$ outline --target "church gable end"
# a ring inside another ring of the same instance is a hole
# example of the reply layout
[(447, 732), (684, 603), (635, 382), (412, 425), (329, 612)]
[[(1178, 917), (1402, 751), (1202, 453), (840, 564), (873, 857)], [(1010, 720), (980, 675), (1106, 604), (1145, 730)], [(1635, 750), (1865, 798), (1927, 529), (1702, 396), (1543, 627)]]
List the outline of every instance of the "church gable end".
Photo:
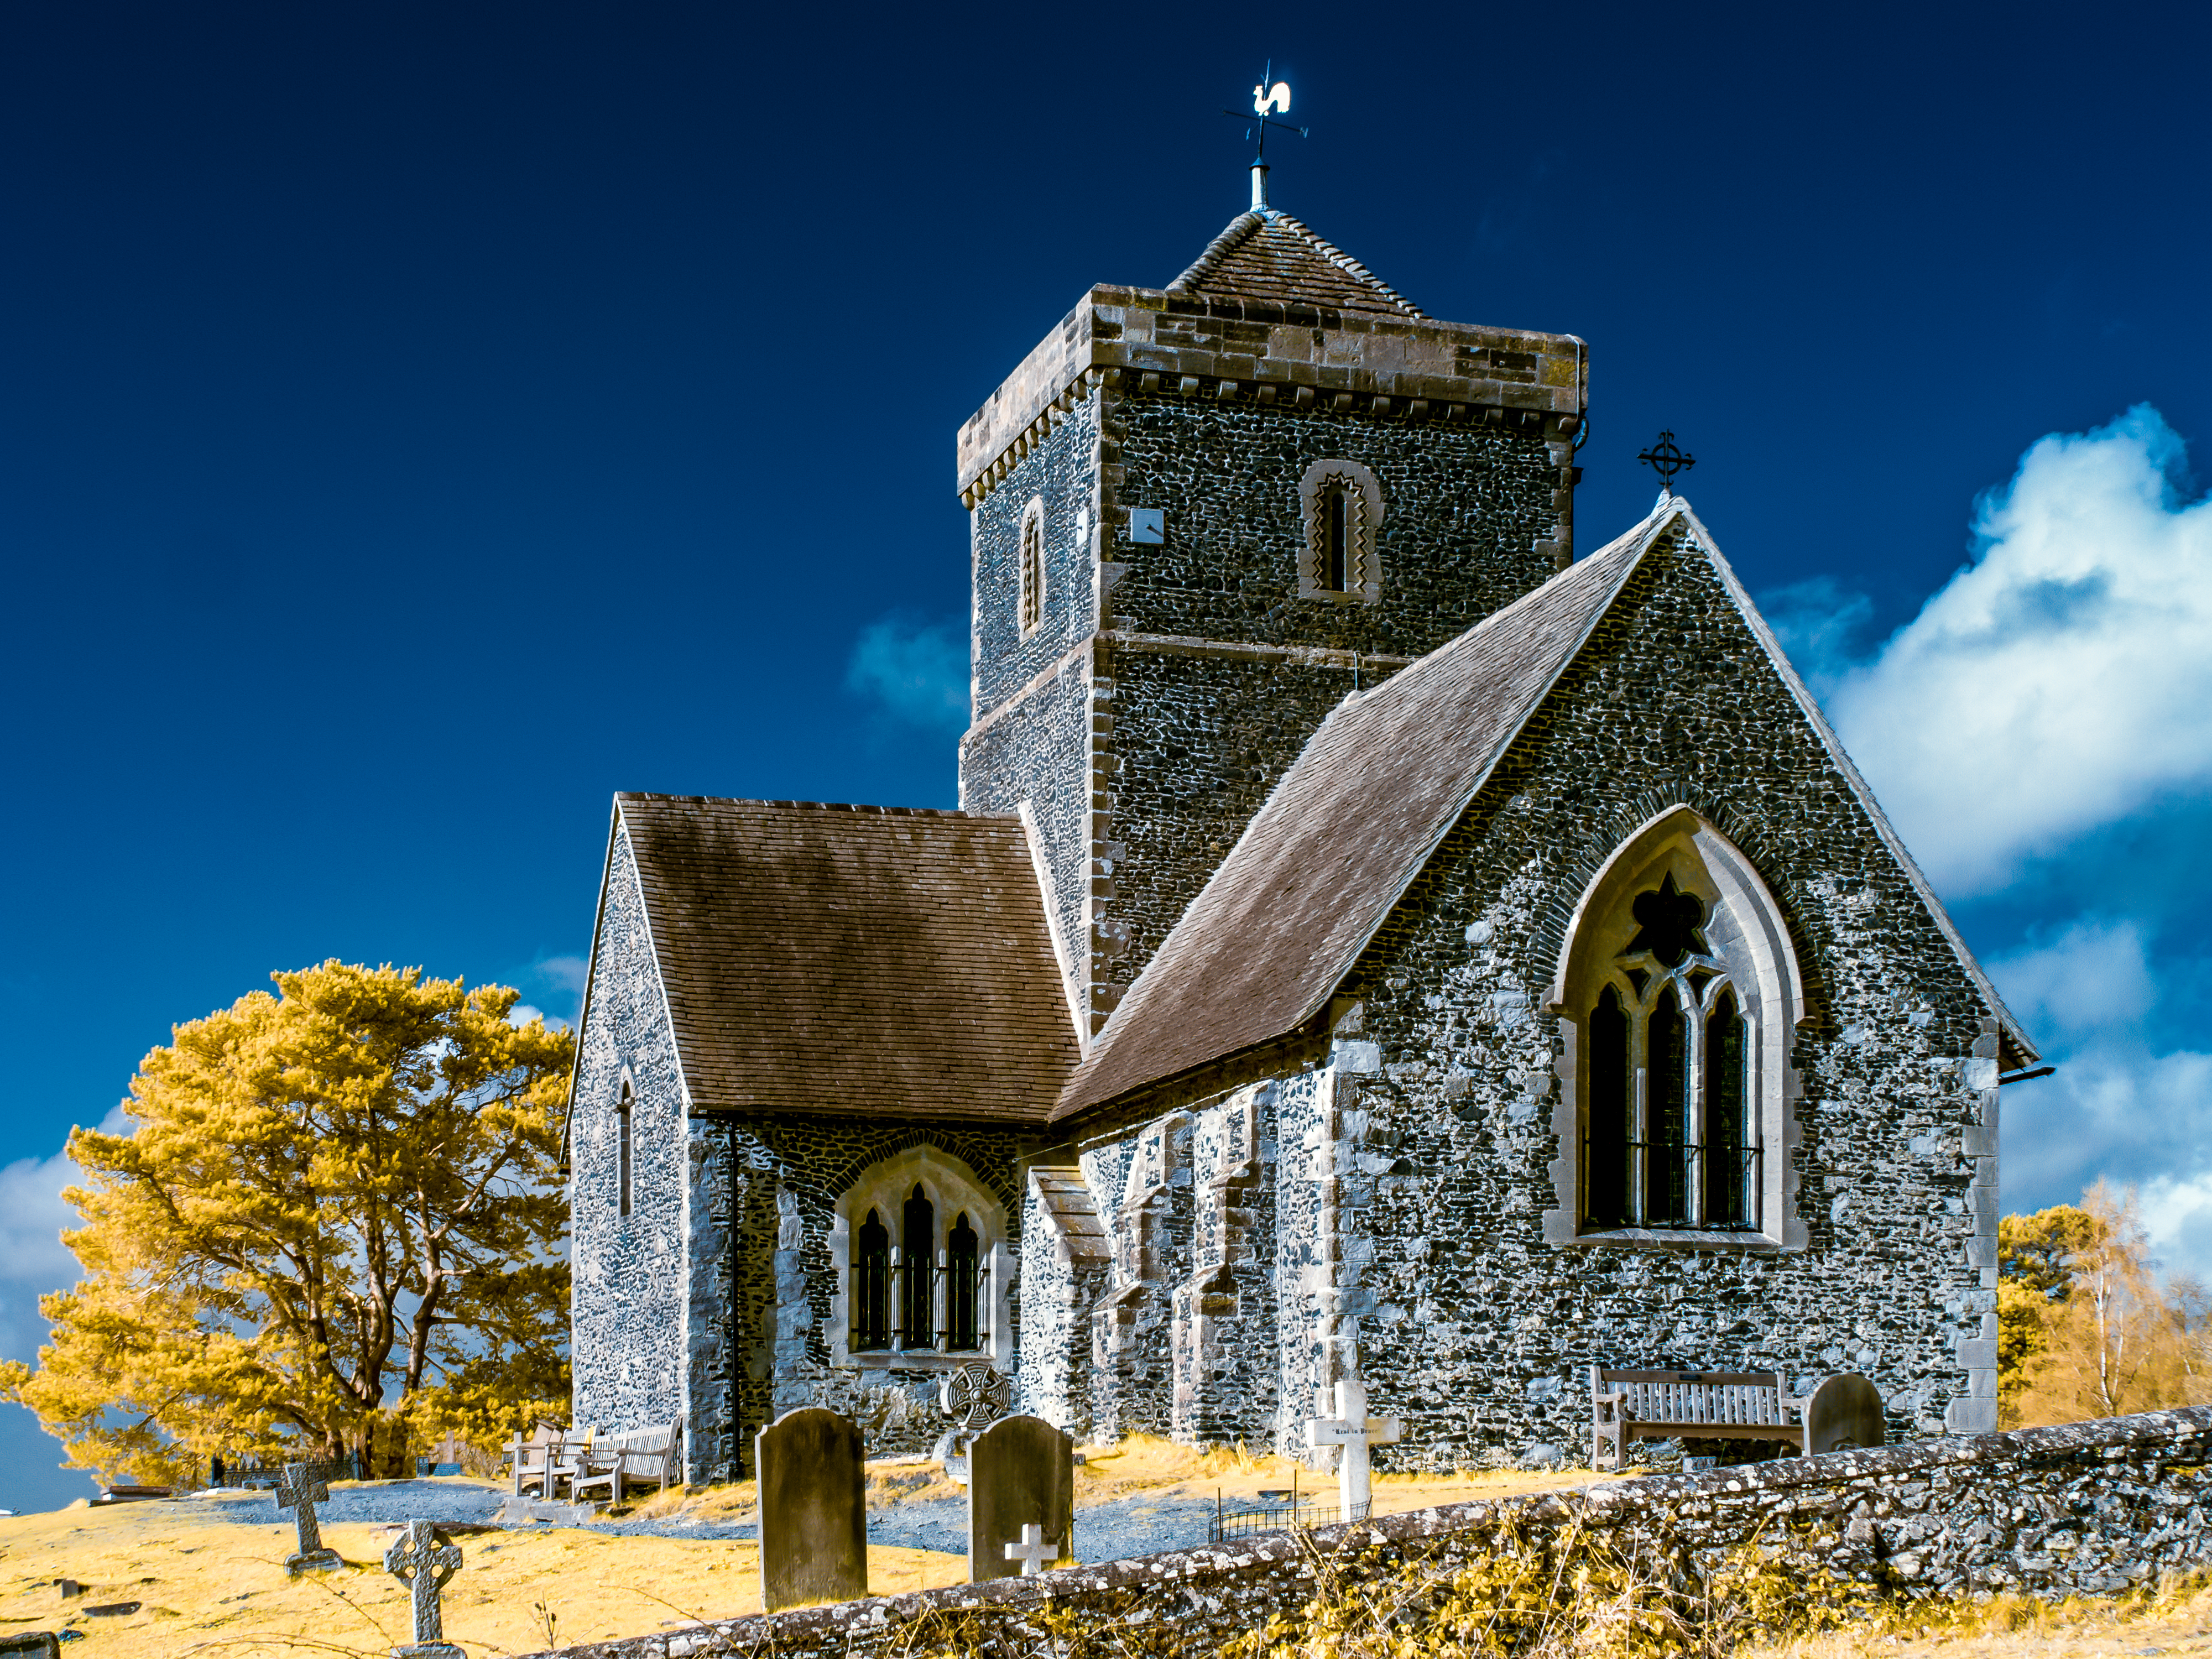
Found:
[[(691, 1212), (687, 1094), (630, 836), (617, 811), (611, 836), (569, 1101), (568, 1127), (572, 1271), (572, 1360), (576, 1420), (626, 1426), (675, 1421), (689, 1417), (688, 1360), (684, 1340), (689, 1291), (685, 1240)], [(625, 1130), (628, 1142), (629, 1206), (623, 1206)]]

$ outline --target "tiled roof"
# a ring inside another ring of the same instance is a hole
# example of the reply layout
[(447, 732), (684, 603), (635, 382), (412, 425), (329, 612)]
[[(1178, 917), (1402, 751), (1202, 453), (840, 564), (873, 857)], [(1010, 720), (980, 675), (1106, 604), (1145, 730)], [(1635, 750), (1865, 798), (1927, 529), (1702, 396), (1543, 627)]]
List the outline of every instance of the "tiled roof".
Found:
[(1997, 996), (1706, 532), (1680, 497), (1670, 497), (1630, 532), (1368, 692), (1350, 696), (1333, 711), (1133, 984), (1063, 1092), (1053, 1116), (1062, 1120), (1176, 1076), (1296, 1034), (1317, 1015), (1650, 547), (1684, 533), (1710, 558), (1802, 709), (2000, 1022), (2011, 1054), (2033, 1058), (2034, 1048)]
[(1186, 271), (1168, 284), (1167, 291), (1226, 298), (1248, 299), (1419, 318), (1425, 314), (1347, 254), (1321, 238), (1298, 220), (1270, 207), (1238, 215)]
[(621, 793), (615, 808), (630, 838), (685, 1080), (696, 1108), (1041, 1122), (1079, 1054), (1024, 830), (1018, 820), (892, 809)]
[(1332, 712), (1127, 994), (1063, 1095), (1055, 1116), (1069, 1115), (1166, 1078), (1292, 1033), (1321, 1008), (1473, 795), (1482, 777), (1572, 655), (1634, 566), (1647, 538), (1639, 532), (1580, 562), (1368, 692), (1351, 695)]

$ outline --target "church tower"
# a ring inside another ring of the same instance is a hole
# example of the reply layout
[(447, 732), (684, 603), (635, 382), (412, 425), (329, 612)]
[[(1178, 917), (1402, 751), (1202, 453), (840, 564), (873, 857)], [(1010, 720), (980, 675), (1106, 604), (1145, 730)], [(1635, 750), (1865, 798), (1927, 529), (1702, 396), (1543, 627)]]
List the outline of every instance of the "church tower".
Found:
[(1579, 338), (1437, 321), (1267, 198), (1265, 167), (1254, 167), (1253, 202), (1164, 289), (1094, 287), (958, 433), (958, 483), (971, 533), (971, 726), (960, 748), (960, 805), (969, 812), (1023, 816), (1047, 887), (1062, 972), (1087, 1042), (1333, 706), (1526, 593), (1571, 561), (1574, 441), (1586, 414), (1587, 356)]

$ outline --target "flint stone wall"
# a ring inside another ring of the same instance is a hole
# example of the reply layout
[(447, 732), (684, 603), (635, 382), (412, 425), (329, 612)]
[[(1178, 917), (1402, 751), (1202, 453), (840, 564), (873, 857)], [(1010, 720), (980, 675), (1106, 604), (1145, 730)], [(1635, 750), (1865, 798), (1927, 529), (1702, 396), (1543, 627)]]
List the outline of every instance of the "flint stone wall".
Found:
[[(1316, 1039), (1316, 1066), (1258, 1085), (1270, 1200), (1236, 1243), (1273, 1291), (1241, 1297), (1232, 1351), (1277, 1350), (1279, 1388), (1254, 1389), (1229, 1363), (1169, 1381), (1206, 1332), (1166, 1291), (1216, 1273), (1226, 1260), (1192, 1231), (1191, 1168), (1172, 1168), (1161, 1196), (1137, 1206), (1123, 1194), (1140, 1147), (1182, 1146), (1193, 1124), (1238, 1095), (1162, 1100), (1177, 1110), (1091, 1129), (1082, 1154), (1115, 1249), (1113, 1341), (1103, 1344), (1091, 1431), (1272, 1443), (1295, 1455), (1313, 1392), (1358, 1368), (1375, 1412), (1407, 1419), (1405, 1441), (1376, 1455), (1383, 1468), (1508, 1462), (1538, 1444), (1587, 1445), (1589, 1365), (1780, 1370), (1801, 1395), (1826, 1372), (1863, 1371), (1883, 1395), (1893, 1438), (1994, 1426), (1994, 1227), (1995, 1044), (1978, 991), (1703, 557), (1678, 545), (1656, 550), (1347, 978), (1340, 1001), (1358, 1007), (1332, 1049)], [(1577, 1130), (1559, 1113), (1563, 1020), (1542, 1007), (1570, 916), (1588, 881), (1625, 838), (1676, 803), (1702, 812), (1754, 862), (1784, 911), (1808, 982), (1808, 1019), (1795, 1032), (1793, 1127), (1767, 1154), (1790, 1160), (1784, 1191), (1805, 1244), (1556, 1242), (1543, 1218), (1559, 1202), (1557, 1161), (1577, 1156)]]
[[(752, 1436), (786, 1410), (825, 1405), (860, 1424), (871, 1456), (927, 1452), (943, 1431), (935, 1370), (835, 1366), (830, 1304), (838, 1286), (828, 1243), (836, 1201), (871, 1165), (924, 1143), (963, 1163), (1004, 1207), (1012, 1235), (998, 1242), (1018, 1259), (1022, 1209), (1014, 1165), (1024, 1139), (1016, 1131), (850, 1117), (782, 1119), (738, 1116), (685, 1098), (627, 838), (617, 837), (573, 1103), (570, 1205), (574, 1259), (571, 1306), (574, 1422), (612, 1431), (683, 1421), (687, 1481), (728, 1481), (751, 1474)], [(619, 1214), (617, 1100), (625, 1074), (633, 1086), (632, 1212)], [(1018, 1279), (1008, 1310), (1018, 1341)]]
[[(615, 837), (573, 1099), (569, 1194), (572, 1247), (571, 1338), (574, 1421), (614, 1430), (666, 1423), (688, 1415), (689, 1366), (679, 1334), (687, 1325), (686, 1227), (690, 1192), (714, 1152), (693, 1141), (688, 1130), (683, 1085), (627, 833)], [(625, 1075), (632, 1085), (632, 1209), (620, 1214), (618, 1100)]]
[(1297, 1535), (1282, 1534), (1043, 1575), (726, 1621), (563, 1650), (576, 1659), (674, 1659), (771, 1651), (787, 1659), (863, 1659), (953, 1634), (942, 1620), (968, 1617), (967, 1646), (1046, 1652), (1042, 1614), (1074, 1615), (1094, 1632), (1118, 1625), (1128, 1644), (1152, 1653), (1206, 1653), (1276, 1615), (1294, 1615), (1315, 1596), (1320, 1563), (1352, 1582), (1388, 1577), (1410, 1560), (1449, 1569), (1480, 1562), (1503, 1526), (1555, 1534), (1576, 1526), (1676, 1552), (1705, 1568), (1728, 1550), (1754, 1542), (1774, 1550), (1783, 1568), (1847, 1575), (1909, 1600), (1990, 1592), (2104, 1595), (2212, 1560), (2212, 1408), (2197, 1408), (1739, 1467), (1701, 1476), (1662, 1476), (1602, 1484), (1588, 1491), (1447, 1506)]

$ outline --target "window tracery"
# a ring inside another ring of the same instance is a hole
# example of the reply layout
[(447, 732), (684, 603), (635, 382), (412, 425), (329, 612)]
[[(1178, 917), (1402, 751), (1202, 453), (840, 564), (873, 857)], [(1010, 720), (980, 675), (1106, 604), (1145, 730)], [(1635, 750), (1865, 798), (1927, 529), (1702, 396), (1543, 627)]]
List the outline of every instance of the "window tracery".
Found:
[(872, 1168), (840, 1200), (830, 1243), (839, 1286), (833, 1297), (833, 1352), (845, 1364), (936, 1368), (987, 1357), (1003, 1361), (1011, 1357), (1004, 1307), (1012, 1277), (1003, 1209), (957, 1161), (931, 1147), (915, 1147)]
[(1802, 1005), (1802, 984), (1781, 912), (1749, 861), (1711, 824), (1687, 808), (1674, 808), (1628, 839), (1593, 880), (1575, 912), (1551, 999), (1570, 1048), (1559, 1112), (1559, 1208), (1546, 1215), (1546, 1238), (1554, 1243), (1638, 1238), (1714, 1245), (1737, 1243), (1796, 1248), (1804, 1237), (1790, 1201), (1786, 1151), (1795, 1134), (1789, 1052)]

